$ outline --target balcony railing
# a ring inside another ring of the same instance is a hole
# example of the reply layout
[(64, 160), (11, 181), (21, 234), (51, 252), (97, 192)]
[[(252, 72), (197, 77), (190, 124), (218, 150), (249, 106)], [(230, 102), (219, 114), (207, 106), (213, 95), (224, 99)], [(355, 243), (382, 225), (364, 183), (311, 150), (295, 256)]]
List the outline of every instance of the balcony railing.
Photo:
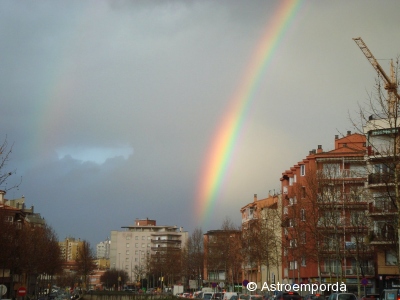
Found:
[(382, 199), (378, 200), (374, 200), (376, 201), (372, 204), (371, 204), (369, 209), (370, 213), (385, 213), (396, 212), (397, 210), (393, 202), (389, 199)]
[(323, 176), (323, 178), (330, 180), (340, 179), (351, 178), (366, 178), (367, 176), (367, 171), (358, 169), (359, 170), (346, 169), (342, 169), (338, 170), (319, 170), (317, 174)]
[(393, 184), (394, 182), (394, 174), (390, 173), (375, 173), (373, 174), (369, 174), (368, 177), (368, 184)]
[[(322, 276), (326, 276), (333, 275), (333, 276), (342, 274), (346, 276), (353, 276), (357, 275), (357, 267), (345, 267), (339, 266), (330, 268), (329, 270), (329, 266), (326, 266), (321, 269), (321, 274)], [(366, 267), (358, 268), (358, 273), (361, 277), (363, 275), (366, 276), (374, 276), (375, 274), (375, 268), (372, 266), (364, 266)]]

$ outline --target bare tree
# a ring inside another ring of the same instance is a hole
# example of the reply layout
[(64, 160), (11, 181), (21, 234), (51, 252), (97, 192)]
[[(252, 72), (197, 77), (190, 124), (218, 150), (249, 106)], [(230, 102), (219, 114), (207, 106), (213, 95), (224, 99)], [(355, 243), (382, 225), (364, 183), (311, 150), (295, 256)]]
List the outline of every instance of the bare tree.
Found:
[(87, 289), (89, 284), (88, 283), (89, 276), (96, 267), (95, 260), (95, 256), (93, 251), (91, 248), (90, 243), (85, 240), (83, 240), (83, 241), (79, 249), (78, 248), (78, 253), (76, 261), (77, 265), (77, 274), (83, 277), (82, 279), (84, 284), (84, 288)]

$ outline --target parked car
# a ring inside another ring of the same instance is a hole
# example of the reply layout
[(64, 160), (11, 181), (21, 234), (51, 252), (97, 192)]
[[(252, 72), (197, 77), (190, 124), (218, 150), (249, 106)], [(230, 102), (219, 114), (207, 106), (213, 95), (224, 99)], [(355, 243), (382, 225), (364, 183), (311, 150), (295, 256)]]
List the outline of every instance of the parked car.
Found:
[(400, 298), (400, 289), (393, 288), (395, 289), (384, 289), (381, 295), (381, 296), (380, 300), (396, 300)]
[(278, 294), (276, 296), (276, 300), (302, 300), (302, 296), (300, 296), (300, 294), (296, 292), (278, 292)]
[(303, 299), (306, 300), (313, 300), (317, 297), (316, 296), (315, 294), (309, 294), (305, 295)]
[(250, 299), (250, 295), (246, 294), (239, 294), (238, 296), (239, 300), (249, 300)]
[(236, 295), (232, 295), (230, 299), (228, 300), (239, 300), (238, 296)]
[(223, 300), (231, 300), (232, 295), (233, 296), (237, 296), (236, 297), (239, 295), (235, 292), (225, 292), (223, 298)]
[(223, 293), (217, 292), (213, 294), (211, 298), (213, 300), (223, 300)]
[(380, 300), (380, 298), (381, 298), (379, 294), (368, 294), (361, 299), (366, 300)]
[[(328, 300), (357, 300), (357, 296), (355, 294), (349, 293), (333, 293), (329, 296)], [(395, 299), (397, 299), (396, 297)]]
[(214, 293), (212, 292), (204, 292), (202, 296), (202, 299), (207, 299), (211, 300), (212, 296), (213, 298)]
[(248, 299), (253, 300), (263, 300), (263, 296), (262, 295), (258, 295), (256, 294), (254, 295), (250, 295), (250, 298)]

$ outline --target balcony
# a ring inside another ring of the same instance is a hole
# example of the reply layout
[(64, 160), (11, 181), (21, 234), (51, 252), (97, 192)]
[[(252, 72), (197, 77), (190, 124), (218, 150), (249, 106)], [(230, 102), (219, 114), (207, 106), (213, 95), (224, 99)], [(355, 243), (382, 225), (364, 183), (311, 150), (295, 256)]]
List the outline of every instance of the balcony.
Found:
[(374, 201), (375, 202), (370, 204), (369, 210), (369, 214), (372, 215), (388, 215), (388, 214), (392, 215), (397, 213), (397, 210), (393, 202), (389, 199), (377, 199)]
[(338, 170), (337, 169), (333, 170), (319, 170), (317, 174), (318, 174), (319, 178), (328, 180), (349, 179), (363, 179), (367, 177), (367, 171), (363, 169), (359, 169), (355, 170), (351, 169), (342, 169)]
[(390, 173), (374, 173), (368, 175), (368, 184), (373, 185), (382, 185), (393, 184), (394, 182), (394, 174)]
[(393, 245), (396, 243), (395, 238), (395, 232), (394, 227), (390, 224), (385, 224), (380, 228), (378, 228), (370, 232), (370, 244), (373, 245)]
[[(321, 269), (321, 276), (339, 276), (343, 274), (345, 276), (356, 276), (357, 274), (357, 267), (348, 266), (346, 267), (340, 266), (336, 266), (329, 269), (329, 266), (326, 266)], [(359, 276), (375, 276), (375, 268), (372, 266), (364, 266), (366, 267), (358, 268), (358, 272)]]

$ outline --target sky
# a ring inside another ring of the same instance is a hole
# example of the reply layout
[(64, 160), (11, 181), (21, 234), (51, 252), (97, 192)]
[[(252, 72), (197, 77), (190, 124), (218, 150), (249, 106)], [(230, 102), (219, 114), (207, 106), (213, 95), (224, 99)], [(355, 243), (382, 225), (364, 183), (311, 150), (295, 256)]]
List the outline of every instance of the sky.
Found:
[[(0, 118), (0, 140), (7, 142), (12, 151), (9, 161), (0, 171), (14, 173), (1, 188), (7, 190), (7, 199), (25, 197), (26, 205), (34, 207), (54, 229), (60, 240), (70, 236), (87, 240), (94, 245), (110, 236), (110, 231), (134, 224), (136, 218), (156, 219), (158, 225), (176, 225), (191, 233), (196, 227), (206, 231), (220, 228), (226, 217), (239, 226), (241, 221), (240, 208), (253, 201), (254, 193), (261, 199), (280, 190), (280, 174), (304, 158), (320, 144), (326, 152), (333, 149), (335, 135), (354, 130), (351, 120), (357, 120), (358, 107), (366, 102), (374, 87), (376, 73), (352, 38), (361, 37), (384, 69), (389, 73), (389, 60), (399, 55), (400, 1), (325, 1), (151, 0), (23, 1), (0, 1), (0, 92), (2, 107)], [(20, 187), (8, 190), (21, 179)]]

